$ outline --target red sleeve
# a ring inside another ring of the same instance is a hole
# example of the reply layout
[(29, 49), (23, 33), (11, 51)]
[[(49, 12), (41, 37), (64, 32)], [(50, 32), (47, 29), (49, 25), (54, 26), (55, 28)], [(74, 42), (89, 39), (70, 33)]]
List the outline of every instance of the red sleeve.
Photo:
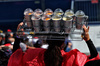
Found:
[(8, 66), (22, 66), (22, 63), (23, 53), (21, 49), (19, 49), (15, 51), (10, 57), (8, 62)]
[(84, 66), (85, 63), (87, 59), (87, 56), (84, 54), (80, 52), (76, 49), (72, 50), (64, 55), (64, 57), (63, 66)]
[(8, 62), (8, 66), (31, 66), (29, 65), (33, 66), (35, 65), (36, 66), (43, 66), (44, 62), (43, 64), (44, 59), (43, 61), (44, 53), (45, 49), (37, 48), (35, 49), (29, 49), (25, 52), (21, 52), (23, 51), (20, 49), (16, 50), (11, 56)]
[(89, 56), (85, 55), (87, 54), (82, 53), (76, 49), (75, 49), (73, 50), (72, 50), (64, 55), (63, 57), (64, 59), (63, 58), (63, 62), (62, 66), (84, 66), (85, 63), (89, 61), (100, 59), (99, 56), (99, 55), (98, 53), (97, 57), (90, 59), (89, 60)]
[[(42, 56), (44, 56), (44, 51), (46, 50), (39, 48), (35, 49), (28, 49), (25, 53), (23, 57), (23, 66), (30, 66), (31, 65), (36, 66), (40, 66), (43, 60)], [(42, 60), (42, 61), (41, 62), (41, 60)]]

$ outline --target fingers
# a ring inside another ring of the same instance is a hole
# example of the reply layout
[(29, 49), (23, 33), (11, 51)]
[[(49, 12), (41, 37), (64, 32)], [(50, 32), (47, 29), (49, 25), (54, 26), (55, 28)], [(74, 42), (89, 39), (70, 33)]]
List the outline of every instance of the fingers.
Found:
[(88, 41), (90, 39), (89, 35), (88, 31), (89, 33), (89, 26), (87, 27), (84, 25), (82, 26), (85, 32), (84, 33), (82, 36), (82, 38), (86, 41)]
[(89, 31), (89, 25), (88, 28), (84, 25), (82, 27), (86, 33), (87, 32)]
[(87, 29), (85, 25), (82, 26), (82, 27), (85, 31)]
[(23, 22), (21, 22), (20, 24), (22, 27), (23, 23)]
[(89, 30), (89, 25), (88, 27), (88, 32)]

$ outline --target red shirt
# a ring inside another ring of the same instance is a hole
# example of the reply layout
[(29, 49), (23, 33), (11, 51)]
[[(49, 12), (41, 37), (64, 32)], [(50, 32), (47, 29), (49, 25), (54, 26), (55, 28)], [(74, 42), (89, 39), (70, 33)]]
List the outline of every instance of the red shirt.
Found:
[[(44, 59), (44, 53), (46, 50), (47, 49), (37, 48), (35, 49), (29, 49), (25, 52), (21, 52), (23, 51), (20, 49), (16, 50), (11, 56), (8, 62), (8, 66), (45, 66)], [(90, 59), (88, 58), (90, 57), (80, 52), (76, 49), (73, 49), (75, 50), (71, 50), (70, 52), (65, 52), (62, 50), (61, 49), (61, 53), (63, 57), (63, 59), (62, 66), (84, 66), (85, 63), (92, 60), (96, 60), (99, 59), (99, 54), (97, 57)]]

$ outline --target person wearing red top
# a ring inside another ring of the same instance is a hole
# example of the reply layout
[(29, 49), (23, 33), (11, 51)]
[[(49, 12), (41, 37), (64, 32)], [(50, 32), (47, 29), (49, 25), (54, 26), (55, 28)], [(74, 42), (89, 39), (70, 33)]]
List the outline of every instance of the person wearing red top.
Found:
[(38, 48), (30, 49), (28, 46), (29, 50), (28, 48), (24, 53), (21, 49), (17, 49), (11, 56), (8, 62), (8, 66), (83, 66), (88, 62), (93, 60), (97, 60), (99, 59), (99, 55), (89, 36), (88, 30), (89, 32), (89, 26), (87, 29), (85, 25), (83, 25), (83, 28), (85, 32), (83, 36), (84, 41), (85, 40), (90, 51), (90, 56), (88, 56), (85, 54), (80, 52), (79, 50), (75, 49), (72, 50), (68, 52), (66, 52), (62, 49), (64, 49), (64, 40), (47, 40), (47, 41), (49, 45), (48, 49)]

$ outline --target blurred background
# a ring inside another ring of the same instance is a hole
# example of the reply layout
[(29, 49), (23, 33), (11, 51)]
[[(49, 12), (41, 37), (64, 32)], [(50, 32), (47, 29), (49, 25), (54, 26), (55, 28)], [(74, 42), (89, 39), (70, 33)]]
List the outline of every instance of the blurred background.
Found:
[[(4, 32), (8, 30), (6, 29), (11, 29), (14, 33), (17, 29), (17, 27), (19, 23), (23, 21), (24, 15), (24, 11), (26, 8), (30, 8), (34, 10), (38, 8), (42, 9), (43, 11), (47, 8), (49, 8), (53, 10), (53, 11), (58, 8), (61, 8), (64, 12), (68, 9), (72, 9), (75, 13), (77, 10), (81, 10), (84, 11), (87, 16), (88, 14), (89, 19), (88, 17), (88, 24), (90, 27), (90, 36), (94, 43), (98, 51), (100, 51), (100, 26), (99, 27), (100, 23), (100, 0), (0, 0), (0, 29), (4, 31)], [(77, 48), (83, 52), (88, 53), (87, 49), (88, 51), (88, 49), (84, 41), (72, 41), (73, 45), (73, 49), (76, 48)], [(83, 47), (80, 47), (81, 46)]]
[(57, 9), (55, 8), (60, 8), (65, 11), (66, 10), (71, 8), (71, 0), (0, 0), (0, 29), (3, 29), (1, 30), (6, 31), (8, 28), (12, 30), (12, 31), (16, 31), (18, 23), (19, 24), (22, 20), (23, 22), (24, 15), (24, 11), (26, 8), (30, 8), (34, 10), (38, 8), (42, 9), (43, 11), (47, 8), (51, 8), (53, 10)]

